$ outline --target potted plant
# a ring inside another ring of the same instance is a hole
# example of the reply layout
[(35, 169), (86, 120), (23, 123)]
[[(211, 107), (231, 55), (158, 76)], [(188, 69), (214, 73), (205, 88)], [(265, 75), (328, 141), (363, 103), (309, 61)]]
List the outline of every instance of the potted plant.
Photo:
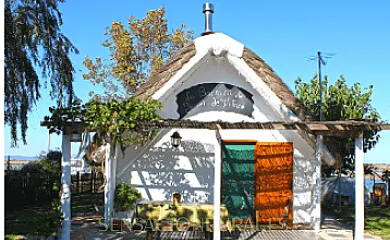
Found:
[[(137, 202), (141, 197), (141, 193), (136, 189), (128, 184), (124, 182), (116, 186), (114, 202), (115, 216), (115, 218), (119, 220), (120, 218), (120, 224), (122, 230), (123, 228), (123, 221), (127, 221), (130, 222), (134, 214), (135, 205)], [(113, 223), (114, 225), (118, 225), (118, 223)]]

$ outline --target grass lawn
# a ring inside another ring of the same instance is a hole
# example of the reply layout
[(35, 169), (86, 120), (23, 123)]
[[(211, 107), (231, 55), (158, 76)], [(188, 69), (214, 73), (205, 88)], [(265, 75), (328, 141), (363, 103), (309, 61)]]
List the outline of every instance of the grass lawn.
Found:
[[(369, 205), (365, 207), (365, 231), (376, 235), (382, 236), (382, 238), (390, 240), (390, 208), (381, 208), (378, 206), (373, 206)], [(337, 217), (339, 221), (354, 227), (355, 210), (354, 206), (342, 206), (342, 212), (340, 213), (336, 212), (339, 206), (335, 205), (328, 206), (324, 206), (324, 210), (329, 214)]]
[[(72, 194), (71, 205), (72, 209), (71, 212), (74, 213), (82, 213), (95, 212), (94, 204), (95, 205), (100, 207), (104, 206), (104, 193), (102, 192), (100, 193), (84, 193)], [(102, 214), (104, 213), (99, 213)]]
[[(15, 211), (5, 213), (5, 229), (6, 239), (12, 239), (14, 235), (50, 235), (53, 227), (48, 219), (49, 219), (48, 213), (47, 213), (51, 206), (41, 206), (39, 207), (31, 207)], [(72, 194), (71, 205), (72, 209), (71, 210), (73, 216), (73, 213), (80, 213), (95, 212), (94, 207), (94, 203), (98, 206), (102, 206), (104, 202), (104, 193), (79, 193), (77, 194)]]

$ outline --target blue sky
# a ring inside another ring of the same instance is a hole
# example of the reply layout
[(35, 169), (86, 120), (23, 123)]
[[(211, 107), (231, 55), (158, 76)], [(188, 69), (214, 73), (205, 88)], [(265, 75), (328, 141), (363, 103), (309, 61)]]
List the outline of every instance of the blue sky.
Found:
[[(384, 120), (390, 120), (390, 68), (389, 64), (390, 48), (390, 13), (390, 1), (386, 0), (367, 1), (359, 0), (332, 1), (328, 0), (318, 1), (308, 0), (292, 1), (288, 0), (238, 1), (214, 0), (215, 10), (213, 17), (213, 31), (224, 33), (238, 40), (251, 49), (266, 61), (286, 83), (293, 90), (293, 81), (299, 76), (308, 81), (317, 70), (317, 62), (307, 61), (305, 57), (314, 56), (319, 50), (325, 53), (336, 53), (323, 69), (323, 74), (329, 75), (329, 79), (332, 83), (342, 74), (349, 84), (360, 82), (363, 88), (374, 84), (372, 103)], [(95, 88), (88, 82), (82, 79), (82, 73), (86, 69), (81, 65), (85, 56), (106, 58), (108, 53), (101, 45), (105, 38), (104, 33), (105, 27), (110, 25), (112, 20), (126, 23), (129, 16), (143, 17), (148, 10), (164, 6), (170, 28), (179, 28), (183, 22), (194, 31), (197, 38), (204, 30), (204, 16), (202, 12), (202, 6), (205, 1), (131, 1), (127, 0), (99, 1), (85, 0), (81, 1), (69, 0), (60, 6), (64, 22), (63, 31), (72, 41), (80, 51), (80, 55), (73, 55), (72, 59), (77, 73), (75, 81), (75, 91), (84, 101), (88, 100), (88, 92)], [(41, 150), (47, 150), (48, 142), (47, 130), (38, 124), (48, 112), (48, 107), (54, 104), (48, 96), (48, 90), (41, 89), (43, 97), (29, 115), (28, 145), (19, 144), (19, 148), (10, 149), (10, 139), (9, 128), (5, 126), (5, 155), (15, 155), (36, 156)], [(388, 150), (390, 146), (390, 131), (381, 133), (382, 138), (376, 148), (365, 155), (365, 162), (390, 162)], [(62, 139), (58, 136), (51, 135), (51, 149), (60, 148)], [(73, 152), (78, 152), (75, 144)]]

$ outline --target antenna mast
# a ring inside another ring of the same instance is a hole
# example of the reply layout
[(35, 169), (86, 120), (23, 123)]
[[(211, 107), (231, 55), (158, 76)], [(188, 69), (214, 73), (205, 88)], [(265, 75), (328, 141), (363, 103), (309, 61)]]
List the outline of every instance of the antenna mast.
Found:
[[(321, 150), (322, 144), (322, 135), (317, 135), (316, 157), (316, 161), (317, 161), (315, 170), (316, 180), (316, 188), (315, 211), (314, 216), (315, 214), (314, 228), (317, 232), (318, 231), (320, 230), (321, 222), (321, 164), (322, 148)], [(323, 119), (322, 102), (323, 104), (322, 87), (322, 80), (321, 67), (322, 65), (326, 66), (326, 62), (324, 61), (320, 51), (317, 52), (317, 57), (311, 58), (309, 58), (309, 60), (313, 60), (317, 59), (318, 61), (318, 66), (319, 88), (319, 92), (320, 96), (319, 101), (319, 120), (322, 121)], [(330, 58), (330, 56), (326, 56), (323, 58)]]
[(323, 60), (321, 56), (321, 52), (319, 51), (317, 52), (318, 58), (318, 67), (319, 85), (319, 92), (320, 96), (319, 105), (319, 120), (322, 121), (323, 119), (322, 114), (323, 116), (322, 107), (322, 101), (323, 103), (322, 94), (322, 80), (321, 69), (321, 65), (326, 65), (326, 64)]

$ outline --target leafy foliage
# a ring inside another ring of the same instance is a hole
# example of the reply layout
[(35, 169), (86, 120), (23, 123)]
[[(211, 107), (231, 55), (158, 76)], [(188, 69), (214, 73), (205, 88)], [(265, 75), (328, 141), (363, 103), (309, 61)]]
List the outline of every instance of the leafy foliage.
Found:
[[(73, 88), (72, 84), (74, 75), (74, 70), (70, 59), (69, 54), (73, 52), (78, 52), (69, 39), (61, 32), (60, 27), (62, 24), (61, 14), (58, 8), (58, 3), (62, 3), (65, 0), (18, 0), (7, 0), (4, 2), (5, 32), (4, 59), (5, 98), (4, 121), (11, 127), (12, 147), (17, 146), (18, 138), (18, 125), (20, 125), (20, 133), (24, 144), (27, 144), (26, 139), (27, 123), (28, 113), (41, 95), (39, 90), (43, 82), (45, 87), (50, 83), (50, 96), (57, 99), (59, 105), (65, 102), (72, 102)], [(38, 67), (41, 71), (41, 73), (36, 72)], [(39, 74), (45, 81), (40, 80)], [(70, 97), (66, 101), (66, 96)]]
[(123, 144), (125, 143), (138, 145), (142, 145), (152, 137), (156, 133), (153, 129), (146, 128), (141, 125), (142, 121), (151, 121), (161, 119), (157, 113), (157, 109), (161, 109), (163, 105), (158, 101), (149, 99), (145, 101), (141, 101), (135, 98), (131, 98), (121, 101), (114, 99), (109, 99), (104, 101), (104, 105), (100, 100), (93, 100), (87, 103), (84, 118), (85, 122), (90, 122), (90, 128), (100, 133), (110, 136), (115, 143)]
[(133, 206), (136, 201), (141, 198), (141, 193), (139, 192), (133, 187), (125, 183), (122, 183), (116, 186), (116, 187), (114, 203), (114, 208), (118, 211), (123, 211), (130, 210)]
[[(333, 85), (329, 85), (328, 82), (327, 75), (322, 82), (323, 98), (322, 106), (323, 112), (323, 120), (326, 121), (345, 120), (356, 119), (369, 119), (375, 122), (380, 121), (380, 116), (376, 110), (371, 104), (371, 98), (373, 91), (373, 86), (371, 85), (363, 91), (359, 83), (355, 83), (350, 87), (348, 87), (345, 80), (342, 75)], [(319, 91), (319, 83), (317, 74), (315, 74), (313, 78), (307, 83), (303, 82), (299, 77), (295, 82), (295, 96), (313, 113), (315, 118), (319, 120), (319, 100), (320, 96)], [(332, 137), (331, 140), (337, 142), (339, 146), (341, 155), (345, 161), (345, 166), (352, 167), (354, 156), (354, 138), (346, 138)], [(377, 130), (364, 131), (364, 151), (371, 150), (379, 140), (380, 136)]]
[(45, 116), (44, 119), (47, 122), (51, 122), (52, 126), (48, 127), (49, 129), (49, 133), (55, 133), (60, 134), (62, 130), (63, 131), (66, 124), (78, 122), (83, 122), (84, 120), (84, 115), (86, 111), (85, 105), (82, 105), (80, 101), (74, 101), (72, 105), (68, 107), (58, 107), (52, 106), (54, 107), (49, 107), (49, 111), (51, 114), (51, 116)]
[(179, 28), (168, 31), (167, 19), (164, 18), (165, 10), (164, 8), (148, 11), (145, 18), (139, 20), (132, 15), (128, 20), (128, 29), (120, 22), (113, 21), (110, 28), (107, 28), (105, 35), (108, 37), (102, 45), (110, 51), (110, 60), (104, 60), (100, 58), (92, 60), (87, 56), (83, 63), (89, 71), (83, 75), (84, 79), (89, 80), (95, 84), (101, 84), (105, 89), (105, 93), (106, 97), (111, 98), (122, 99), (132, 95), (139, 86), (147, 81), (149, 77), (158, 71), (169, 58), (193, 39), (192, 35), (193, 31), (187, 29), (184, 24)]
[(35, 172), (48, 176), (59, 176), (60, 168), (60, 164), (62, 156), (62, 153), (59, 151), (50, 151), (50, 152), (46, 154), (44, 153), (40, 154), (37, 161), (33, 161), (30, 163), (24, 166), (21, 171), (24, 172)]
[(146, 121), (151, 121), (160, 119), (157, 110), (162, 108), (161, 102), (155, 100), (149, 99), (145, 101), (141, 101), (135, 98), (131, 98), (121, 101), (114, 99), (102, 99), (96, 98), (83, 105), (74, 105), (69, 108), (50, 108), (51, 116), (46, 116), (45, 121), (51, 122), (52, 126), (48, 127), (50, 132), (58, 132), (63, 131), (67, 123), (78, 122), (84, 123), (87, 131), (98, 132), (99, 136), (102, 136), (104, 142), (109, 142), (123, 145), (124, 144), (142, 145), (157, 133), (155, 130), (143, 127), (142, 122)]
[(390, 182), (390, 170), (386, 170), (382, 173), (382, 177), (381, 177), (383, 181), (385, 181)]

